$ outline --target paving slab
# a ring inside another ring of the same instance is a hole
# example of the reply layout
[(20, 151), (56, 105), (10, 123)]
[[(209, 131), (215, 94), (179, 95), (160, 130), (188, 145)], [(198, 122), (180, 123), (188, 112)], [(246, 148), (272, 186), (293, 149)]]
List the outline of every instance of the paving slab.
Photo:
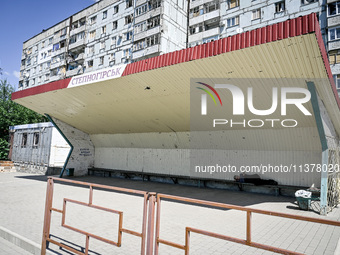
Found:
[[(1, 227), (28, 239), (40, 247), (42, 236), (44, 209), (47, 181), (47, 177), (37, 175), (21, 173), (0, 173), (0, 227)], [(315, 211), (300, 211), (293, 198), (279, 196), (275, 196), (192, 187), (159, 183), (135, 181), (122, 179), (85, 176), (71, 179), (101, 184), (187, 197), (293, 214), (312, 217), (336, 220), (340, 221), (340, 210), (336, 208), (327, 217), (321, 216)], [(336, 227), (265, 215), (253, 214), (252, 221), (252, 241), (300, 252), (307, 254), (337, 254), (339, 247), (340, 227)], [(185, 226), (191, 227), (244, 239), (246, 234), (246, 212), (231, 210), (223, 210), (184, 203), (176, 203), (172, 201), (162, 201), (160, 233), (160, 238), (184, 245), (185, 241)], [(118, 234), (118, 215), (71, 203), (67, 203), (66, 223), (72, 226), (116, 241)], [(123, 212), (123, 227), (132, 230), (141, 232), (143, 197), (94, 189), (93, 204), (111, 208)], [(190, 239), (190, 254), (275, 254), (270, 252), (198, 234), (192, 233)], [(123, 233), (122, 246), (118, 248), (94, 239), (90, 239), (90, 254), (140, 254), (141, 239), (137, 237)], [(56, 240), (80, 250), (85, 246), (85, 236), (61, 226), (61, 214), (53, 212), (51, 227), (51, 237)], [(63, 198), (67, 198), (87, 202), (89, 193), (87, 188), (71, 185), (67, 185), (56, 182), (54, 192), (53, 207), (61, 210), (63, 203)], [(174, 248), (164, 245), (160, 245), (160, 254), (183, 254), (183, 250)], [(51, 254), (71, 254), (50, 243), (49, 250)]]

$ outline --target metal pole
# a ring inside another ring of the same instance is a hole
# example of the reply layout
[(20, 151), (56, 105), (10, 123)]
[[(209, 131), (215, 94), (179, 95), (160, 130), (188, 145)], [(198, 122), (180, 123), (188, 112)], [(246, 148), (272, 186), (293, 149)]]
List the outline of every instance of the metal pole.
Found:
[(314, 82), (307, 82), (307, 87), (311, 94), (311, 101), (313, 109), (315, 121), (317, 126), (321, 144), (322, 150), (322, 163), (321, 180), (320, 203), (320, 214), (323, 215), (327, 215), (328, 201), (327, 197), (328, 189), (328, 149), (327, 140), (324, 129), (319, 106), (317, 94)]
[(149, 193), (149, 208), (148, 221), (147, 240), (146, 254), (148, 255), (152, 255), (153, 253), (153, 247), (154, 229), (154, 223), (155, 205), (155, 201), (156, 193), (152, 192), (153, 193)]
[(41, 255), (45, 255), (46, 253), (47, 244), (47, 240), (49, 237), (50, 233), (51, 215), (52, 211), (51, 211), (53, 199), (53, 191), (54, 183), (52, 178), (49, 178), (47, 184), (46, 196), (45, 207), (44, 224), (43, 229), (43, 233), (41, 251)]
[(247, 230), (246, 239), (246, 243), (249, 245), (251, 242), (251, 216), (252, 216), (250, 211), (247, 211)]

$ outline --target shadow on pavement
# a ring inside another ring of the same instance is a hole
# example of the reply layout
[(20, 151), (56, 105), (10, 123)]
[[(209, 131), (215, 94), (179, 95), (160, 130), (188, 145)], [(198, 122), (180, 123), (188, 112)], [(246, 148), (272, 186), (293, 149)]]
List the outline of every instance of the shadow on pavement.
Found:
[[(289, 197), (268, 195), (264, 194), (250, 193), (242, 191), (233, 191), (220, 189), (202, 188), (191, 186), (145, 181), (131, 180), (109, 177), (87, 176), (83, 176), (81, 177), (68, 177), (64, 179), (68, 179), (99, 184), (103, 185), (114, 186), (123, 188), (140, 190), (144, 191), (160, 193), (197, 199), (243, 206), (248, 206), (267, 202), (286, 203), (293, 203), (296, 199)], [(31, 180), (47, 182), (48, 176), (42, 175), (29, 175), (25, 176), (16, 176), (16, 178), (21, 178)], [(59, 184), (81, 187), (85, 187), (85, 186), (68, 183), (61, 183)], [(299, 210), (299, 207), (297, 205), (289, 207), (289, 209)]]

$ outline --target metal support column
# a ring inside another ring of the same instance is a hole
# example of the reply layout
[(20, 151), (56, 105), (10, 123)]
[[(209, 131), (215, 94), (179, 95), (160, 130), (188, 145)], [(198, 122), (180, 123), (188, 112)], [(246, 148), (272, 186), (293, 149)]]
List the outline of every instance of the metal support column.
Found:
[(327, 200), (328, 186), (328, 148), (327, 141), (325, 133), (323, 126), (317, 95), (314, 82), (307, 82), (307, 87), (311, 94), (311, 101), (319, 135), (322, 148), (322, 162), (321, 181), (320, 204), (320, 214), (323, 215), (327, 215), (328, 199)]

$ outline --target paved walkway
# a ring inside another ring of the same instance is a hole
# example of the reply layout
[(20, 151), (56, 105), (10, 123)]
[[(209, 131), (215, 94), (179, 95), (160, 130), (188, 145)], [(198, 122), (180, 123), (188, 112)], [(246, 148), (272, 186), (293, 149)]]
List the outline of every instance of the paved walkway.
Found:
[[(37, 244), (41, 243), (46, 185), (46, 177), (29, 174), (17, 173), (0, 173), (0, 226), (28, 239)], [(257, 242), (307, 254), (335, 254), (340, 235), (340, 227), (336, 227), (287, 219), (271, 216), (254, 214), (252, 220), (252, 241)], [(219, 210), (211, 208), (167, 201), (162, 201), (160, 238), (184, 245), (185, 235), (185, 227), (188, 226), (244, 239), (246, 230), (246, 213), (233, 210)], [(148, 182), (143, 182), (97, 177), (80, 177), (75, 179), (83, 181), (175, 195), (257, 208), (300, 215), (325, 218), (312, 211), (302, 211), (298, 209), (293, 198), (279, 197), (241, 192), (236, 192)], [(117, 240), (117, 229), (118, 217), (114, 214), (75, 204), (67, 203), (66, 223), (68, 224), (113, 240)], [(118, 193), (107, 192), (102, 190), (94, 190), (93, 204), (124, 211), (123, 227), (141, 232), (141, 216), (143, 201), (141, 197)], [(275, 254), (270, 252), (197, 234), (191, 234), (190, 245), (190, 254)], [(123, 233), (122, 247), (118, 248), (90, 238), (90, 254), (140, 254), (140, 238)], [(52, 238), (79, 249), (85, 245), (85, 236), (64, 228), (60, 226), (61, 218), (59, 213), (53, 212), (51, 227)], [(84, 201), (88, 201), (88, 189), (80, 187), (55, 183), (53, 207), (61, 209), (63, 197)], [(160, 254), (184, 254), (182, 250), (160, 244)], [(325, 219), (340, 220), (340, 210), (336, 209), (328, 215)], [(70, 254), (53, 245), (49, 245), (51, 254)]]
[(10, 242), (0, 237), (0, 254), (3, 255), (29, 255), (32, 254), (19, 247), (17, 245)]

